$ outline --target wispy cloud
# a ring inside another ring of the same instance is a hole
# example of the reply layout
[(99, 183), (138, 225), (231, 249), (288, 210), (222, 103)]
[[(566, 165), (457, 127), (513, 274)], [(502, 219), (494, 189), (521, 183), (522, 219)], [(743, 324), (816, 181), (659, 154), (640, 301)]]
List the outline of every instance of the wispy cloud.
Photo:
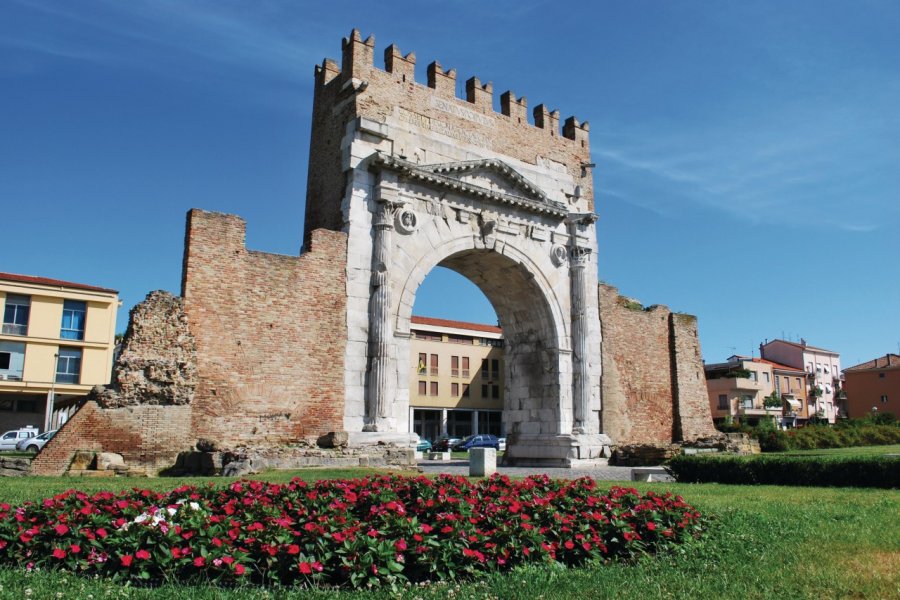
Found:
[[(9, 32), (0, 27), (0, 41), (8, 45), (53, 55), (101, 63), (130, 63), (151, 67), (160, 63), (161, 51), (170, 50), (174, 61), (189, 56), (212, 62), (262, 69), (295, 79), (299, 65), (311, 64), (320, 58), (314, 48), (321, 48), (321, 44), (307, 45), (308, 36), (294, 35), (299, 11), (283, 11), (280, 3), (251, 5), (228, 2), (211, 2), (204, 0), (130, 0), (126, 2), (100, 0), (91, 5), (43, 0), (13, 0), (27, 11), (53, 21), (53, 36), (27, 31)], [(98, 35), (108, 42), (98, 41)]]
[(879, 97), (859, 103), (831, 99), (814, 104), (803, 103), (795, 106), (769, 107), (765, 113), (732, 121), (655, 124), (653, 130), (637, 124), (631, 132), (618, 124), (615, 131), (595, 127), (593, 151), (601, 176), (600, 195), (604, 194), (604, 179), (616, 188), (616, 195), (631, 203), (668, 215), (691, 206), (723, 211), (737, 218), (755, 223), (840, 229), (852, 232), (869, 232), (885, 224), (885, 217), (898, 217), (897, 197), (900, 181), (896, 166), (900, 153), (900, 93), (884, 86)]

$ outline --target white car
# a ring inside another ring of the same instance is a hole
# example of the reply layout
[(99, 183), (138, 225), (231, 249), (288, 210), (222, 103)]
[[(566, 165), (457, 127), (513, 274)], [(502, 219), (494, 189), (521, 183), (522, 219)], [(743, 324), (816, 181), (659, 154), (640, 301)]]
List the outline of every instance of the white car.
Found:
[(6, 432), (0, 437), (0, 451), (8, 451), (15, 450), (19, 441), (26, 440), (35, 436), (38, 435), (39, 431), (36, 427), (30, 426)]
[(33, 437), (20, 440), (16, 446), (16, 450), (37, 453), (55, 434), (58, 430), (52, 430)]

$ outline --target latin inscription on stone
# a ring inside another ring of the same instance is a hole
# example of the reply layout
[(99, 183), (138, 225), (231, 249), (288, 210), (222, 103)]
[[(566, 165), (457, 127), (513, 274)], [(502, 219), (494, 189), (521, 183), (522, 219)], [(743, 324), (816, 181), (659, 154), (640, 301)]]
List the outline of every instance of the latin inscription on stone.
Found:
[(415, 126), (435, 132), (468, 143), (484, 147), (491, 147), (491, 142), (489, 137), (474, 131), (470, 131), (462, 127), (456, 126), (440, 120), (432, 118), (398, 107), (397, 112), (400, 120)]

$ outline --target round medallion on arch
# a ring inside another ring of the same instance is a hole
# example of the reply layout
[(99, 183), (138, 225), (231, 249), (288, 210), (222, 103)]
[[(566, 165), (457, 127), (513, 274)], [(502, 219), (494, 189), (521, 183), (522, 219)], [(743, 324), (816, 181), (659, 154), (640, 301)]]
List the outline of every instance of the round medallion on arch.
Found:
[(551, 249), (551, 257), (555, 266), (560, 267), (566, 265), (569, 259), (569, 254), (568, 250), (565, 246), (558, 244), (554, 244)]
[(396, 227), (398, 231), (404, 234), (411, 234), (418, 228), (419, 224), (418, 216), (412, 209), (404, 207), (397, 212), (396, 217)]

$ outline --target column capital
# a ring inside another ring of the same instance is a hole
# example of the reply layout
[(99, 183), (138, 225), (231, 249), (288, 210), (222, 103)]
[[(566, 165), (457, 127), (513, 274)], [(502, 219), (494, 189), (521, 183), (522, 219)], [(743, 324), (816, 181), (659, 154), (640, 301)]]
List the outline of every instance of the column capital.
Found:
[(579, 246), (573, 246), (570, 252), (570, 262), (571, 268), (582, 268), (589, 264), (592, 251), (591, 249)]

